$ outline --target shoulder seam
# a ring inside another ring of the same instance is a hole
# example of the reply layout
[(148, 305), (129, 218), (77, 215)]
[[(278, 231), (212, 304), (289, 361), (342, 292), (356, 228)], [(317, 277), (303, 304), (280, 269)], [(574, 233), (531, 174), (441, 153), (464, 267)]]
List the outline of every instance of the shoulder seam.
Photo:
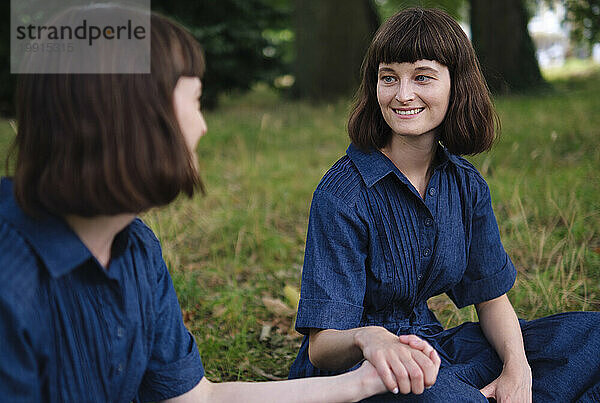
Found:
[(348, 156), (343, 156), (325, 173), (314, 192), (322, 192), (328, 194), (342, 202), (349, 207), (353, 207), (356, 203), (360, 192), (356, 189), (360, 187), (362, 182), (362, 178), (351, 160)]

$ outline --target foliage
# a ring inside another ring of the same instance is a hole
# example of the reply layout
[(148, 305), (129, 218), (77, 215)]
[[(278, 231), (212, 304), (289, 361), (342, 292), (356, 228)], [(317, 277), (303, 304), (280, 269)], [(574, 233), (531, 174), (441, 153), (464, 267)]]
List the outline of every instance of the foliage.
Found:
[(569, 30), (571, 39), (577, 44), (590, 47), (595, 43), (600, 43), (600, 0), (525, 0), (531, 15), (539, 8), (540, 4), (544, 4), (551, 9), (554, 9), (560, 5), (564, 6), (566, 12), (564, 17), (563, 24), (566, 24)]
[(565, 18), (565, 22), (569, 24), (571, 32), (571, 37), (577, 42), (589, 45), (600, 42), (600, 0), (566, 0), (565, 3), (567, 11)]
[(274, 78), (283, 72), (284, 45), (288, 42), (278, 34), (289, 27), (290, 10), (285, 2), (270, 0), (213, 0), (191, 1), (152, 0), (153, 9), (176, 19), (188, 28), (203, 46), (207, 61), (207, 69), (205, 77), (206, 85), (203, 91), (203, 106), (212, 107), (216, 105), (218, 95), (239, 89), (245, 90), (258, 81), (273, 82)]
[[(209, 84), (205, 86), (203, 94), (203, 107), (212, 107), (216, 105), (219, 94), (248, 89), (255, 83), (261, 81), (272, 83), (275, 78), (288, 70), (287, 66), (292, 60), (290, 20), (291, 8), (288, 0), (210, 0), (194, 1), (152, 0), (152, 8), (175, 19), (191, 30), (203, 47), (208, 63), (205, 80)], [(0, 70), (0, 113), (7, 115), (14, 114), (13, 96), (16, 76), (10, 74), (10, 65), (6, 62)], [(10, 0), (0, 2), (5, 22), (0, 28), (0, 54), (7, 60), (10, 50)]]

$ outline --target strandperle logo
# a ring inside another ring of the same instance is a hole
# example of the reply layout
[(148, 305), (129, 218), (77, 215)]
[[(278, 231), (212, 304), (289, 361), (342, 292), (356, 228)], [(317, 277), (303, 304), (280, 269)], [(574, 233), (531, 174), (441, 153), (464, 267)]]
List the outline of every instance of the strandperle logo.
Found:
[(131, 20), (128, 20), (126, 25), (107, 26), (101, 27), (89, 24), (85, 18), (81, 24), (74, 27), (70, 25), (53, 26), (37, 25), (30, 24), (27, 26), (21, 25), (16, 27), (16, 38), (19, 40), (40, 40), (44, 39), (53, 40), (74, 40), (72, 39), (86, 40), (89, 46), (93, 45), (94, 41), (101, 39), (110, 40), (115, 40), (126, 39), (130, 40), (134, 39), (141, 40), (146, 39), (147, 35), (146, 28), (140, 25), (134, 26)]
[(11, 0), (11, 72), (18, 74), (150, 74), (150, 0), (111, 0), (107, 2), (84, 0)]

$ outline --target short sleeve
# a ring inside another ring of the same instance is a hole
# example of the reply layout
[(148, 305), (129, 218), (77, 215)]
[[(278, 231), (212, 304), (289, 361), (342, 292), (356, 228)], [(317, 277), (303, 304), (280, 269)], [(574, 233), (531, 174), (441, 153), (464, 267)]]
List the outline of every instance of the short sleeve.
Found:
[(502, 244), (496, 219), (493, 211), (489, 187), (481, 177), (477, 175), (473, 197), (474, 205), (472, 218), (470, 244), (466, 270), (460, 282), (447, 293), (453, 301), (459, 308), (493, 299), (503, 295), (511, 289), (516, 278), (516, 270)]
[(365, 269), (367, 236), (364, 223), (359, 217), (355, 209), (333, 195), (325, 191), (317, 190), (313, 196), (310, 213), (303, 270), (301, 295), (296, 322), (296, 328), (300, 333), (308, 334), (308, 328), (330, 328), (342, 330), (359, 326), (363, 313), (363, 303), (366, 286), (366, 273)]
[(194, 338), (184, 325), (181, 311), (171, 279), (161, 253), (158, 240), (153, 247), (155, 258), (155, 268), (157, 272), (157, 282), (155, 290), (155, 310), (156, 330), (150, 359), (139, 390), (139, 400), (144, 401), (158, 401), (182, 395), (198, 384), (204, 375), (204, 370)]

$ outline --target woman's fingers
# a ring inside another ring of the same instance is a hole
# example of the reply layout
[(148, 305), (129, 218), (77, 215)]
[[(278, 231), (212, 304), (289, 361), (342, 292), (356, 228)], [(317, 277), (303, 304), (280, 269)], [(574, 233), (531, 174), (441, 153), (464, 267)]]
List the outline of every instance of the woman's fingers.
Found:
[(415, 335), (408, 335), (396, 336), (387, 332), (372, 332), (369, 338), (363, 339), (363, 355), (375, 368), (383, 383), (390, 392), (407, 394), (411, 392), (417, 394), (423, 393), (425, 387), (431, 386), (435, 383), (441, 361), (437, 353), (430, 344)]
[(390, 363), (390, 367), (394, 374), (397, 384), (398, 384), (399, 392), (403, 394), (407, 394), (411, 392), (411, 383), (408, 372), (402, 362), (397, 357), (393, 357), (389, 359)]
[(430, 387), (435, 383), (439, 369), (439, 362), (437, 363), (428, 356), (422, 352), (418, 350), (412, 350), (412, 356), (415, 361), (422, 371), (424, 377), (423, 382), (425, 387)]
[(422, 339), (415, 335), (400, 335), (398, 337), (401, 342), (408, 345), (413, 348), (423, 351), (425, 355), (429, 355), (432, 350), (434, 350), (432, 346), (426, 341)]
[(412, 359), (403, 363), (410, 379), (411, 391), (415, 394), (419, 394), (423, 393), (425, 385), (424, 384), (424, 375), (422, 370), (418, 364)]
[(389, 365), (386, 358), (383, 354), (376, 354), (376, 358), (375, 356), (371, 363), (376, 369), (378, 374), (386, 387), (390, 392), (394, 393), (398, 393), (399, 389), (397, 383), (396, 378)]

